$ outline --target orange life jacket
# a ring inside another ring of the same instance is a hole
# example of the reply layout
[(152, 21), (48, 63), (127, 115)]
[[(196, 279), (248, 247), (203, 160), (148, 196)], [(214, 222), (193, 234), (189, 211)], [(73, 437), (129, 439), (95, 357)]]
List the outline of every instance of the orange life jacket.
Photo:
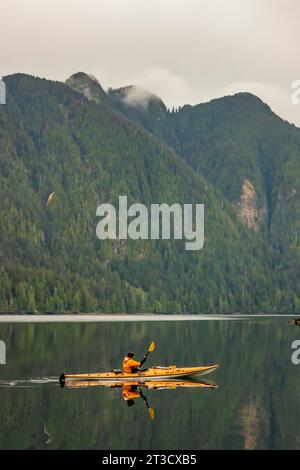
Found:
[(140, 367), (140, 362), (136, 361), (133, 359), (126, 356), (123, 361), (122, 370), (125, 373), (132, 373), (132, 368), (136, 367)]

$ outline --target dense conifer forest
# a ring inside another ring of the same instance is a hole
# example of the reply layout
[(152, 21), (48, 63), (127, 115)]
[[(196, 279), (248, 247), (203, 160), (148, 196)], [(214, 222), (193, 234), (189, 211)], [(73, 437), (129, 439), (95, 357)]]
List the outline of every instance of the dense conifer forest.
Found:
[[(300, 130), (276, 116), (269, 107), (253, 95), (242, 93), (195, 106), (189, 106), (169, 111), (158, 97), (149, 94), (146, 105), (131, 104), (126, 101), (128, 90), (109, 90), (106, 94), (99, 83), (80, 72), (63, 83), (17, 74), (5, 78), (8, 104), (0, 106), (0, 306), (2, 312), (118, 312), (191, 313), (274, 312), (289, 313), (300, 312)], [(118, 204), (118, 195), (127, 195), (129, 204), (139, 201), (149, 207), (151, 203), (205, 204), (205, 242), (202, 250), (189, 252), (184, 249), (184, 240), (99, 240), (96, 236), (96, 207), (103, 202)]]

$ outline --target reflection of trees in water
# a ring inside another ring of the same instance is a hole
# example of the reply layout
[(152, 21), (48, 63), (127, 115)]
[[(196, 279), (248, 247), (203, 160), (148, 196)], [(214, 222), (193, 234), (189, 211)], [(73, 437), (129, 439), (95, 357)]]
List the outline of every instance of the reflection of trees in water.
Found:
[[(58, 375), (62, 372), (94, 372), (119, 367), (124, 353), (133, 348), (138, 357), (143, 355), (151, 339), (156, 341), (158, 346), (149, 360), (149, 365), (191, 365), (217, 363), (221, 366), (211, 378), (220, 386), (212, 393), (193, 390), (178, 390), (146, 391), (149, 402), (157, 412), (157, 419), (154, 426), (145, 411), (143, 403), (139, 400), (129, 414), (118, 390), (97, 390), (94, 386), (87, 390), (62, 390), (54, 384), (17, 390), (1, 389), (0, 430), (0, 447), (21, 448), (43, 447), (48, 439), (41, 430), (46, 429), (53, 439), (47, 448), (141, 448), (145, 449), (166, 448), (294, 448), (298, 446), (300, 411), (297, 400), (300, 392), (297, 367), (291, 365), (289, 347), (296, 334), (287, 322), (274, 320), (259, 323), (253, 319), (247, 321), (151, 322), (84, 324), (38, 324), (0, 325), (0, 337), (5, 339), (11, 359), (7, 365), (0, 369), (1, 377), (14, 379)], [(239, 427), (237, 437), (237, 418)]]

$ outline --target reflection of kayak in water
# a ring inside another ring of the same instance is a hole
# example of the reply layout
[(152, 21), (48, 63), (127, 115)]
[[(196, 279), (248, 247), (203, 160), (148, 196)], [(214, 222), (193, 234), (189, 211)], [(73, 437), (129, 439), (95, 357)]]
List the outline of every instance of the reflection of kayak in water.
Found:
[(144, 384), (149, 390), (156, 389), (154, 390), (165, 389), (171, 389), (171, 390), (179, 388), (187, 388), (208, 389), (217, 388), (217, 385), (213, 382), (204, 382), (192, 381), (182, 380), (180, 381), (174, 380), (172, 381), (161, 381), (157, 382), (153, 381), (154, 382), (148, 382)]
[(217, 365), (211, 365), (207, 366), (189, 367), (179, 368), (175, 366), (163, 367), (155, 366), (157, 367), (151, 367), (145, 370), (141, 370), (135, 373), (124, 373), (121, 371), (115, 370), (110, 372), (102, 373), (74, 374), (61, 374), (60, 379), (60, 383), (66, 382), (69, 380), (98, 380), (119, 382), (128, 381), (135, 381), (140, 382), (164, 380), (205, 375), (214, 371), (220, 366)]
[(297, 319), (289, 320), (289, 323), (299, 326), (300, 326), (300, 318)]
[(174, 390), (178, 388), (189, 388), (206, 389), (210, 389), (217, 388), (217, 385), (215, 383), (206, 381), (200, 382), (187, 380), (183, 380), (155, 381), (144, 382), (138, 381), (117, 381), (91, 380), (93, 381), (87, 380), (69, 380), (64, 384), (68, 388), (82, 388), (97, 387), (120, 388), (126, 386), (136, 387), (137, 386), (141, 386), (146, 388), (149, 390), (160, 390), (167, 389)]
[(155, 412), (154, 408), (150, 406), (146, 397), (143, 392), (144, 389), (153, 391), (162, 390), (175, 390), (183, 388), (185, 389), (189, 388), (206, 390), (218, 388), (216, 384), (210, 381), (201, 382), (189, 380), (162, 380), (154, 381), (156, 380), (141, 382), (143, 381), (125, 380), (127, 381), (83, 380), (69, 380), (65, 382), (61, 382), (61, 386), (72, 389), (80, 389), (94, 387), (106, 387), (110, 389), (121, 389), (123, 398), (129, 407), (134, 406), (135, 400), (141, 398), (145, 403), (148, 409), (149, 414), (152, 420), (155, 418)]

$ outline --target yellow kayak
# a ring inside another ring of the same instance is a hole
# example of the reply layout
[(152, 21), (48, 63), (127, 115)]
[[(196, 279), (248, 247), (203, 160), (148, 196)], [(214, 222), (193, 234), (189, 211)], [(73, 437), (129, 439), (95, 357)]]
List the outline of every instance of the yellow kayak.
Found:
[(136, 373), (123, 373), (122, 371), (114, 370), (109, 372), (81, 374), (61, 374), (59, 381), (60, 383), (64, 383), (69, 380), (79, 380), (83, 381), (90, 380), (99, 380), (119, 382), (128, 381), (132, 381), (143, 382), (151, 380), (152, 381), (183, 378), (186, 377), (194, 377), (208, 374), (216, 370), (220, 366), (214, 365), (191, 367), (187, 367), (179, 368), (174, 365), (167, 367), (154, 366)]

